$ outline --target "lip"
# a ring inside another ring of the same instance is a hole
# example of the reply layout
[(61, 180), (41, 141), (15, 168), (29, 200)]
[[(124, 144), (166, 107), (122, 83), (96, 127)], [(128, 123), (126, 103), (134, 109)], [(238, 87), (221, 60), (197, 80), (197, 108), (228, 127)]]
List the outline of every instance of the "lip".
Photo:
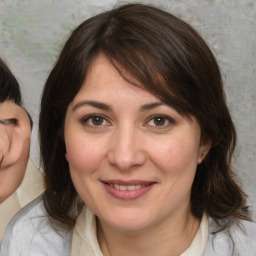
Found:
[[(143, 196), (144, 195), (151, 190), (156, 183), (156, 182), (149, 181), (133, 180), (129, 181), (115, 180), (101, 180), (102, 183), (105, 188), (110, 195), (116, 198), (124, 200), (133, 200)], [(120, 190), (119, 186), (120, 187), (122, 188)]]

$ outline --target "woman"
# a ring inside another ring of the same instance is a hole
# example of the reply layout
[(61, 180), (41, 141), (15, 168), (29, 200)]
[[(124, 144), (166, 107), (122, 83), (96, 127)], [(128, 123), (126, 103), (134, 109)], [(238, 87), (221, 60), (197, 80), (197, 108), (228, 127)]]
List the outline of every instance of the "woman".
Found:
[(45, 194), (20, 212), (10, 224), (2, 248), (1, 255), (41, 255), (89, 255), (99, 256), (132, 255), (184, 255), (252, 255), (256, 250), (256, 225), (250, 218), (244, 193), (235, 181), (230, 162), (236, 143), (236, 133), (225, 100), (220, 72), (214, 56), (202, 38), (187, 24), (175, 16), (153, 7), (139, 4), (128, 4), (88, 19), (75, 29), (66, 43), (55, 66), (47, 79), (42, 98), (39, 129), (42, 161), (47, 186)]

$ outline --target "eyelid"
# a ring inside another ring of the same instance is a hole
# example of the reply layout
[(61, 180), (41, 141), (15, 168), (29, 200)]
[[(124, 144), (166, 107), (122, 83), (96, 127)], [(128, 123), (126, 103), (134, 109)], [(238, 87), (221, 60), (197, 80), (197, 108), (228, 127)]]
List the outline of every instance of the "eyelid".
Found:
[[(99, 128), (109, 126), (111, 125), (111, 123), (105, 116), (101, 114), (96, 114), (97, 113), (93, 114), (89, 114), (81, 118), (79, 121), (83, 126), (86, 126), (94, 128)], [(99, 117), (104, 119), (104, 121), (105, 121), (110, 125), (90, 125), (88, 122), (88, 121), (90, 118), (94, 118), (95, 117)]]
[[(162, 114), (156, 114), (154, 115), (153, 115), (148, 118), (147, 119), (145, 123), (147, 127), (148, 126), (155, 127), (159, 129), (168, 127), (171, 124), (175, 124), (176, 122), (172, 117)], [(166, 125), (165, 123), (163, 126), (159, 126), (155, 125), (156, 126), (151, 125), (147, 125), (149, 122), (155, 118), (159, 118), (158, 117), (166, 119), (166, 120), (170, 123)]]

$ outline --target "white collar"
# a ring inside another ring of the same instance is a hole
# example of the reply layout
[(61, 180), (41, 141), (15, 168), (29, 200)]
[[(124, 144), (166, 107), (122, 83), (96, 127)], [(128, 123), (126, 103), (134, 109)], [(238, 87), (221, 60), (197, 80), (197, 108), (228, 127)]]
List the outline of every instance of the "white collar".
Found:
[(84, 205), (81, 212), (78, 217), (76, 221), (76, 224), (74, 228), (72, 236), (71, 251), (71, 256), (84, 256), (86, 251), (86, 256), (103, 256), (98, 243), (97, 237), (96, 218), (93, 214), (89, 209), (89, 208)]
[[(77, 219), (76, 224), (73, 231), (71, 249), (71, 256), (84, 256), (86, 251), (86, 256), (103, 256), (98, 243), (97, 237), (96, 218), (94, 214), (90, 211), (88, 207), (84, 206), (82, 210)], [(179, 256), (200, 256), (204, 255), (204, 252), (207, 244), (208, 238), (208, 218), (206, 214), (204, 214), (201, 221), (199, 228), (189, 248), (183, 253)]]
[(190, 246), (186, 249), (187, 250), (180, 255), (181, 256), (203, 256), (207, 245), (208, 239), (209, 229), (208, 220), (208, 216), (204, 213), (201, 220), (199, 228)]

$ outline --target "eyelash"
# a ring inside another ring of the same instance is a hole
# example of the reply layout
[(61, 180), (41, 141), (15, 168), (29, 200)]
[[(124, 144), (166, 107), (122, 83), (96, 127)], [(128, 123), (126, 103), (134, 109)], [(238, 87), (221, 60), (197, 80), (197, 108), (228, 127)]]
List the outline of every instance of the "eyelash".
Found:
[[(111, 126), (110, 122), (108, 121), (106, 117), (100, 114), (93, 114), (89, 115), (85, 117), (83, 117), (80, 121), (81, 124), (84, 125), (85, 125), (92, 128), (96, 128), (96, 129), (101, 127), (104, 126), (104, 127), (106, 126)], [(104, 124), (104, 122), (107, 122), (107, 125), (106, 124), (102, 125), (102, 123), (98, 125), (94, 124), (91, 124), (89, 123), (90, 121), (93, 122), (93, 118), (100, 118)]]
[[(98, 114), (93, 114), (86, 116), (81, 119), (80, 122), (83, 125), (85, 125), (89, 127), (97, 129), (98, 128), (109, 126), (111, 126), (111, 124), (104, 115)], [(159, 115), (150, 116), (144, 124), (144, 126), (148, 126), (157, 128), (158, 129), (169, 127), (170, 124), (175, 124), (175, 120), (169, 116), (157, 114)], [(161, 119), (164, 121), (163, 125), (151, 125), (149, 124), (152, 120), (153, 121), (157, 119)], [(100, 118), (100, 121), (102, 121), (99, 125), (93, 124), (93, 118)], [(105, 121), (108, 124), (104, 124)], [(166, 123), (167, 121), (167, 125)]]
[[(170, 124), (175, 124), (175, 120), (172, 118), (168, 116), (164, 115), (157, 114), (159, 115), (156, 115), (149, 117), (147, 121), (146, 122), (146, 126), (150, 126), (155, 127), (158, 129), (161, 128), (159, 129), (163, 128), (162, 129), (170, 126)], [(152, 125), (148, 124), (152, 121), (153, 121), (157, 119), (162, 119), (164, 120), (164, 124), (162, 125)], [(167, 121), (167, 125), (166, 123)]]

